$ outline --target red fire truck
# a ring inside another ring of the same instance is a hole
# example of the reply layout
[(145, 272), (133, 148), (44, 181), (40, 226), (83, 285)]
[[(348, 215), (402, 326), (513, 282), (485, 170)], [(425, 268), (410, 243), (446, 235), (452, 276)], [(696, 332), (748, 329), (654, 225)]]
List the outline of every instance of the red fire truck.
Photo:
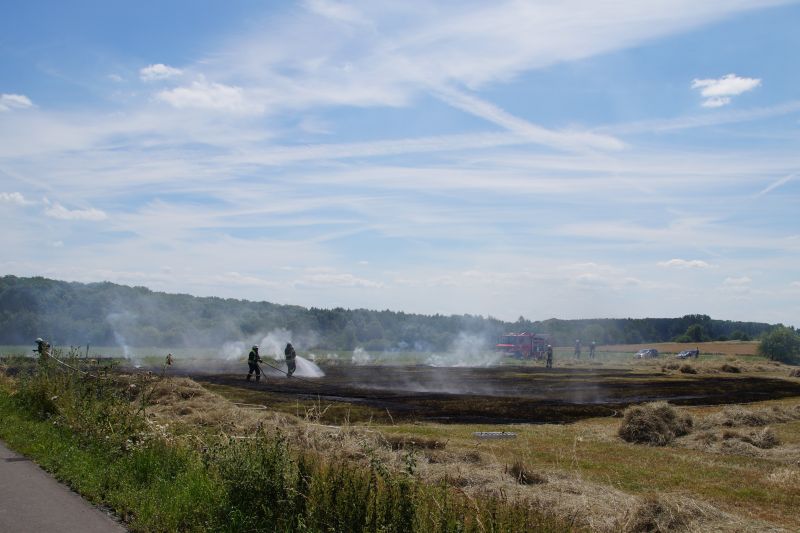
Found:
[(549, 340), (549, 335), (524, 332), (522, 333), (508, 333), (500, 337), (494, 349), (505, 355), (522, 359), (541, 359), (545, 357), (547, 347)]

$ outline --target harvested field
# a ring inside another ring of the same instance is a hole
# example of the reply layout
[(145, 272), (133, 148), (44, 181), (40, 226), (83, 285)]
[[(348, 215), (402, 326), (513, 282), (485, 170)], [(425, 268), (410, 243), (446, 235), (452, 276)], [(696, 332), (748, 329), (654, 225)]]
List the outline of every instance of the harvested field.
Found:
[[(132, 402), (148, 401), (147, 414), (152, 432), (187, 443), (208, 443), (220, 438), (249, 439), (257, 431), (283, 435), (293, 448), (324, 454), (328, 459), (367, 466), (376, 462), (393, 471), (403, 472), (412, 465), (418, 479), (435, 486), (446, 484), (471, 498), (503, 497), (566, 519), (578, 529), (601, 531), (790, 531), (800, 496), (796, 473), (800, 458), (800, 382), (787, 376), (787, 367), (769, 367), (770, 372), (750, 371), (749, 361), (725, 361), (742, 369), (742, 373), (721, 372), (722, 361), (700, 359), (698, 375), (662, 370), (663, 360), (625, 364), (558, 368), (550, 371), (534, 365), (505, 365), (489, 368), (437, 368), (426, 366), (329, 366), (323, 379), (287, 379), (276, 372), (249, 384), (235, 366), (216, 374), (186, 371), (202, 384), (183, 377), (138, 372), (128, 378), (138, 389), (130, 392)], [(618, 435), (625, 406), (663, 400), (671, 402), (650, 407), (667, 424), (670, 436), (660, 447), (626, 442)], [(479, 441), (474, 431), (513, 431), (516, 439)]]
[(699, 348), (701, 355), (708, 355), (745, 356), (755, 356), (757, 353), (758, 342), (754, 341), (717, 341), (715, 342), (689, 343), (656, 343), (624, 345), (610, 345), (598, 347), (598, 352), (626, 352), (631, 351), (635, 352), (647, 348), (654, 348), (663, 354), (675, 354), (685, 350)]

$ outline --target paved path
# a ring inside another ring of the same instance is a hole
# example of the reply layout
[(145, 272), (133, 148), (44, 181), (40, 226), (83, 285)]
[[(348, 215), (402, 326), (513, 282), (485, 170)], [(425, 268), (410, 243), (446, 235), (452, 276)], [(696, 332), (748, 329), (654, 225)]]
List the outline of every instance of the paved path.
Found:
[(84, 500), (78, 495), (60, 483), (30, 460), (10, 450), (0, 441), (0, 532), (83, 533), (105, 532), (124, 533), (125, 529), (108, 516)]

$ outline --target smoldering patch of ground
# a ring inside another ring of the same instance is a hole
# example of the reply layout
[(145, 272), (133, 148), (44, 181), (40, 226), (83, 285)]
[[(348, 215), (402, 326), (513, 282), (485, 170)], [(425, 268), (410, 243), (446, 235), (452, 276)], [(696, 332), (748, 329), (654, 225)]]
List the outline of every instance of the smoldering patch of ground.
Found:
[(389, 412), (396, 420), (422, 420), (453, 423), (522, 423), (567, 422), (589, 417), (617, 415), (629, 404), (665, 400), (678, 405), (702, 405), (752, 402), (800, 395), (800, 383), (774, 378), (725, 374), (696, 376), (691, 374), (635, 373), (622, 369), (566, 368), (551, 370), (527, 366), (508, 366), (485, 368), (435, 368), (421, 366), (337, 366), (325, 368), (326, 376), (318, 379), (291, 379), (273, 374), (265, 376), (260, 383), (245, 382), (244, 373), (197, 376), (203, 382), (242, 388), (254, 394), (265, 393), (274, 401), (344, 403)]

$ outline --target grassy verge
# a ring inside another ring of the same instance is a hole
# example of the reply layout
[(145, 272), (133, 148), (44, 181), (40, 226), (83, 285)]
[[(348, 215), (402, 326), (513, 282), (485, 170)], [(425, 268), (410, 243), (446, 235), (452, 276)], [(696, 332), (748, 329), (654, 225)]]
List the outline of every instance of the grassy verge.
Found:
[(240, 438), (208, 437), (194, 444), (177, 438), (160, 426), (153, 427), (144, 416), (147, 399), (146, 391), (138, 391), (133, 402), (132, 387), (146, 388), (146, 384), (88, 375), (44, 363), (32, 374), (13, 380), (0, 378), (0, 437), (12, 448), (28, 456), (96, 504), (111, 508), (135, 531), (532, 531), (564, 531), (570, 527), (529, 507), (499, 498), (474, 501), (450, 486), (428, 486), (416, 480), (414, 456), (409, 455), (405, 472), (391, 472), (376, 458), (367, 469), (341, 462), (333, 463), (316, 454), (291, 450), (282, 435), (260, 432)]

